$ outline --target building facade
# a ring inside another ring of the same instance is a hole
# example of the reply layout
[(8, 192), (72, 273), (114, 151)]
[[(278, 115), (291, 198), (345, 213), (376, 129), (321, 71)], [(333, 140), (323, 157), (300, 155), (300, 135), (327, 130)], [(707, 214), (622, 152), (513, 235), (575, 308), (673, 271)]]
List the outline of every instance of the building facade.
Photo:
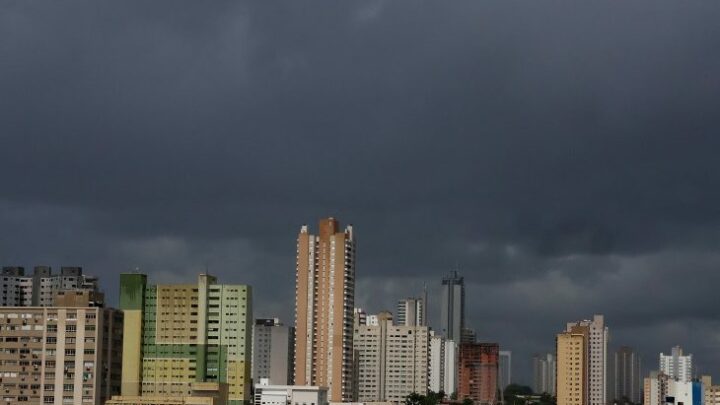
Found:
[(351, 401), (353, 396), (353, 320), (355, 277), (355, 239), (352, 226), (347, 226), (344, 231), (340, 231), (339, 222), (333, 218), (320, 220), (318, 235), (311, 235), (307, 226), (301, 228), (297, 241), (296, 282), (296, 323), (295, 368), (294, 377), (296, 385), (326, 386), (329, 390), (329, 399), (334, 402)]
[(667, 355), (660, 353), (660, 371), (669, 376), (670, 378), (685, 382), (691, 381), (692, 377), (692, 354), (684, 355), (681, 346), (676, 346), (671, 349), (671, 354)]
[(222, 285), (211, 275), (201, 274), (196, 284), (156, 285), (148, 284), (145, 274), (129, 273), (120, 275), (120, 305), (125, 317), (123, 339), (122, 400), (131, 403), (141, 397), (147, 400), (162, 397), (182, 401), (184, 397), (191, 397), (200, 392), (210, 397), (223, 395), (207, 391), (209, 386), (221, 390), (227, 388), (227, 396), (229, 404), (248, 404), (251, 400), (250, 385), (252, 297), (251, 287), (244, 285)]
[(555, 397), (556, 391), (555, 377), (556, 375), (556, 366), (555, 355), (550, 353), (540, 355), (535, 355), (532, 360), (533, 366), (533, 390), (535, 394), (540, 394), (547, 393)]
[(586, 346), (586, 395), (588, 405), (606, 405), (607, 399), (607, 351), (608, 329), (604, 322), (604, 315), (594, 315), (593, 320), (585, 320), (568, 323), (566, 327), (566, 332), (572, 332), (579, 330), (587, 334), (587, 338), (585, 342)]
[(457, 398), (462, 400), (467, 398), (479, 404), (495, 404), (499, 402), (498, 387), (499, 345), (495, 343), (464, 343), (459, 346), (459, 356), (458, 387)]
[(0, 276), (2, 280), (0, 294), (0, 306), (53, 306), (57, 291), (84, 289), (97, 291), (97, 278), (82, 274), (82, 267), (74, 267), (62, 266), (59, 274), (53, 274), (50, 266), (35, 266), (32, 275), (26, 275), (24, 267), (12, 266), (7, 266), (2, 268)]
[(425, 305), (423, 298), (406, 298), (398, 301), (397, 309), (396, 324), (403, 326), (426, 326)]
[(0, 307), (0, 396), (5, 403), (66, 404), (89, 404), (102, 405), (112, 395), (120, 393), (120, 379), (123, 319), (121, 311), (96, 307)]
[(440, 323), (440, 332), (446, 339), (458, 342), (461, 340), (463, 331), (465, 327), (465, 298), (464, 279), (459, 275), (457, 271), (451, 271), (450, 274), (442, 279), (442, 283), (440, 301), (441, 310)]
[(383, 401), (402, 402), (410, 393), (426, 394), (428, 387), (428, 365), (429, 331), (427, 326), (412, 326), (394, 325), (392, 315), (388, 312), (381, 312), (378, 316), (378, 325), (356, 325), (353, 339), (356, 365), (357, 400), (363, 402), (374, 402)]
[(556, 393), (557, 405), (587, 405), (587, 344), (588, 334), (587, 327), (577, 327), (571, 332), (564, 332), (557, 335), (556, 340), (556, 357), (557, 361), (556, 388)]
[(618, 349), (614, 354), (610, 372), (612, 376), (610, 380), (610, 394), (609, 401), (619, 401), (626, 399), (634, 403), (641, 403), (642, 391), (641, 363), (639, 355), (630, 347), (624, 346)]
[(273, 319), (256, 319), (253, 328), (252, 355), (252, 377), (254, 382), (258, 382), (264, 379), (268, 380), (269, 385), (292, 385), (294, 366), (294, 328), (283, 325), (278, 318)]

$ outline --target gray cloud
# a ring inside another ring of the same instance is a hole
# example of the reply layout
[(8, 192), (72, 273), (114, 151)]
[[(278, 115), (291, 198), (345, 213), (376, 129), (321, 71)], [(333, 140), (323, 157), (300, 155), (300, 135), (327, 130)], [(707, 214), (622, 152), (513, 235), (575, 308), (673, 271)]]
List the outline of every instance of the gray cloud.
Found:
[[(458, 263), (468, 282), (469, 317), (482, 336), (515, 350), (518, 368), (532, 352), (552, 349), (553, 335), (568, 320), (606, 312), (616, 343), (640, 345), (649, 365), (658, 351), (679, 342), (695, 353), (705, 371), (720, 372), (713, 287), (718, 257), (720, 120), (716, 112), (720, 99), (720, 5), (656, 2), (571, 4), (556, 2), (391, 2), (335, 3), (151, 2), (35, 4), (6, 0), (0, 6), (0, 262), (10, 264), (79, 264), (102, 276), (111, 298), (118, 272), (139, 266), (158, 280), (189, 279), (206, 266), (224, 280), (254, 284), (257, 314), (291, 318), (295, 235), (300, 225), (330, 214), (355, 225), (359, 236), (358, 301), (372, 310), (393, 306), (394, 299), (418, 292), (426, 281), (435, 292), (441, 274)], [(527, 381), (527, 369), (515, 373)]]

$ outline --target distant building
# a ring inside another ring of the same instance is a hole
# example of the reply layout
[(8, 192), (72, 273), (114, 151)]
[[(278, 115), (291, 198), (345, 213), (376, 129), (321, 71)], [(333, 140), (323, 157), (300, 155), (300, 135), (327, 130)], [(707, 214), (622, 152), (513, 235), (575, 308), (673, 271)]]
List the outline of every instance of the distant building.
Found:
[(255, 384), (254, 405), (328, 405), (328, 387), (310, 386), (276, 385), (269, 384), (266, 379), (262, 379), (259, 384)]
[(457, 271), (452, 271), (450, 274), (442, 279), (442, 284), (440, 302), (441, 309), (440, 324), (440, 331), (446, 339), (458, 342), (462, 336), (462, 332), (465, 326), (465, 301), (464, 278), (460, 277)]
[(278, 318), (272, 319), (256, 319), (253, 328), (252, 357), (252, 379), (256, 382), (266, 379), (270, 385), (291, 385), (293, 380), (294, 342), (294, 328), (283, 325)]
[[(606, 405), (607, 387), (607, 351), (608, 329), (604, 322), (604, 315), (594, 315), (593, 320), (585, 320), (568, 323), (564, 332), (575, 333), (583, 333), (586, 347), (584, 366), (586, 368), (583, 372), (582, 376), (586, 378), (584, 382), (584, 397), (587, 405)], [(558, 352), (558, 375), (557, 379), (558, 387), (558, 396), (560, 395), (559, 388), (561, 381), (559, 376), (561, 363), (560, 356)], [(560, 403), (558, 398), (558, 405), (562, 405)]]
[(614, 354), (610, 369), (610, 394), (609, 401), (619, 401), (626, 399), (634, 403), (640, 403), (643, 389), (642, 384), (640, 356), (631, 348), (623, 345)]
[(461, 344), (466, 343), (476, 343), (477, 341), (477, 335), (475, 330), (471, 328), (463, 327), (461, 333), (460, 342)]
[(466, 343), (460, 345), (459, 352), (458, 391), (457, 396), (460, 401), (467, 398), (478, 404), (495, 404), (499, 402), (498, 394), (498, 377), (499, 345), (495, 343)]
[(8, 266), (2, 268), (0, 276), (2, 280), (0, 287), (0, 306), (52, 306), (57, 291), (85, 289), (97, 291), (97, 278), (82, 274), (82, 267), (61, 267), (60, 274), (53, 274), (50, 266), (35, 266), (32, 275), (26, 275), (24, 267)]
[(547, 393), (555, 397), (555, 385), (556, 365), (555, 356), (550, 353), (542, 355), (535, 355), (533, 358), (533, 391), (537, 394)]
[(446, 340), (443, 336), (434, 334), (434, 332), (430, 332), (430, 336), (429, 373), (429, 389), (434, 392), (438, 392), (443, 391), (448, 397), (457, 392), (457, 378), (458, 352), (456, 343), (451, 340)]
[(406, 298), (399, 301), (397, 307), (397, 311), (396, 324), (403, 326), (426, 326), (425, 304), (423, 298)]
[(354, 325), (367, 325), (367, 314), (364, 309), (360, 308), (354, 308)]
[(680, 381), (687, 382), (691, 381), (692, 377), (692, 354), (684, 355), (681, 346), (674, 346), (671, 351), (671, 355), (666, 355), (660, 352), (660, 371), (668, 375), (671, 379), (675, 379)]
[(227, 401), (230, 405), (248, 404), (251, 400), (250, 370), (251, 360), (252, 292), (248, 285), (218, 284), (215, 277), (201, 273), (196, 284), (148, 284), (146, 275), (137, 273), (120, 274), (120, 305), (124, 315), (122, 378), (121, 397), (113, 398), (113, 404), (147, 404), (160, 400), (171, 400), (175, 403), (185, 403), (196, 397), (198, 401)]
[(372, 402), (383, 401), (402, 402), (410, 393), (426, 394), (428, 387), (428, 359), (429, 329), (425, 326), (405, 326), (393, 324), (392, 315), (388, 312), (381, 312), (378, 316), (378, 325), (356, 325), (353, 340), (356, 366), (357, 400), (363, 402)]
[(334, 402), (353, 401), (353, 335), (355, 276), (355, 238), (352, 225), (342, 230), (338, 221), (332, 217), (320, 220), (317, 235), (310, 234), (308, 226), (302, 226), (297, 239), (296, 282), (296, 333), (294, 381), (296, 385), (327, 386), (329, 390), (329, 399)]
[(120, 393), (123, 317), (120, 311), (92, 306), (65, 306), (61, 307), (0, 307), (0, 386), (3, 402), (45, 404), (90, 404), (101, 405), (112, 396)]
[(498, 388), (503, 391), (506, 387), (512, 383), (512, 355), (511, 351), (502, 351), (502, 349), (499, 353), (499, 363), (498, 384)]

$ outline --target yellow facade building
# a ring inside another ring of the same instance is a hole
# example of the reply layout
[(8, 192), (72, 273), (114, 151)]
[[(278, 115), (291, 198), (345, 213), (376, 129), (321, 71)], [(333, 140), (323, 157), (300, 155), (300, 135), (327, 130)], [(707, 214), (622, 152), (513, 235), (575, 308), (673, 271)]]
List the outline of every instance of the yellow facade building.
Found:
[(586, 405), (587, 367), (586, 361), (587, 339), (587, 330), (583, 331), (581, 326), (571, 331), (558, 334), (556, 339), (557, 349), (557, 374), (556, 378), (557, 390), (557, 405)]

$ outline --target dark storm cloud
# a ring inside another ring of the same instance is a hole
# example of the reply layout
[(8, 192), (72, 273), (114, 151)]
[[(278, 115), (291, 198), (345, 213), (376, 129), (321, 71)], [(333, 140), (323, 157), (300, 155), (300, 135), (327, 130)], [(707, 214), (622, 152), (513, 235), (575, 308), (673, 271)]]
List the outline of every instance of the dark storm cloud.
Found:
[[(648, 357), (674, 343), (686, 343), (710, 371), (720, 371), (720, 360), (710, 354), (718, 339), (713, 288), (718, 260), (720, 114), (720, 6), (711, 3), (417, 2), (296, 3), (254, 2), (99, 2), (52, 4), (4, 1), (0, 11), (0, 259), (5, 264), (81, 264), (113, 285), (117, 273), (138, 266), (160, 280), (187, 279), (206, 267), (228, 281), (254, 284), (257, 314), (291, 317), (294, 239), (299, 225), (329, 214), (355, 224), (360, 242), (358, 302), (390, 306), (397, 297), (418, 292), (427, 281), (434, 292), (440, 274), (458, 264), (469, 283), (470, 320), (482, 335), (516, 351), (516, 359), (552, 347), (552, 335), (568, 320), (604, 311), (618, 343), (640, 344)], [(287, 298), (284, 303), (267, 297), (279, 285)]]

